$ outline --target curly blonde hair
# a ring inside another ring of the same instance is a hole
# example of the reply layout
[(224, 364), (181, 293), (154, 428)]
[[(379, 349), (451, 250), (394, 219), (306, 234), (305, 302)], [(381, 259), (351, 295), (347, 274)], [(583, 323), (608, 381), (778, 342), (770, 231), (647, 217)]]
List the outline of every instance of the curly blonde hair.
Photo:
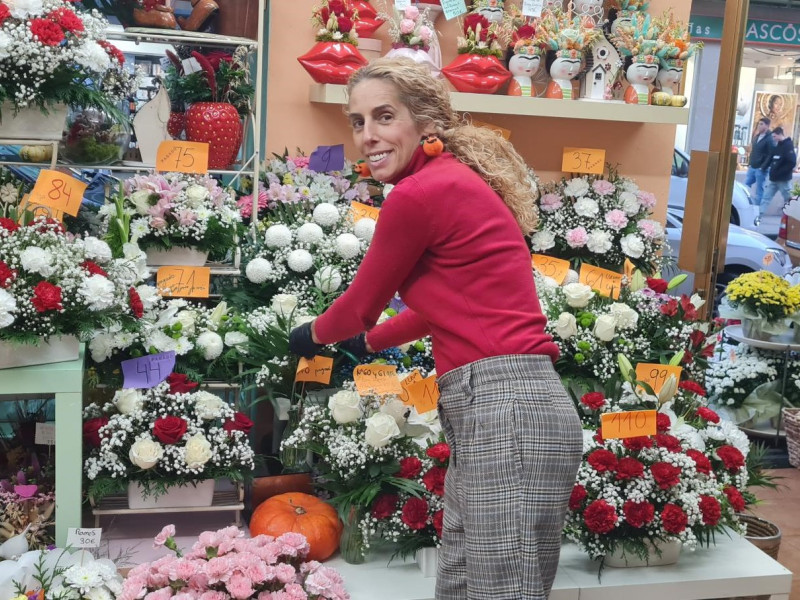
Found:
[(437, 134), (449, 152), (480, 175), (493, 190), (500, 196), (513, 214), (523, 234), (528, 235), (535, 229), (537, 220), (536, 200), (538, 192), (525, 162), (510, 143), (497, 133), (489, 129), (475, 126), (459, 116), (452, 108), (448, 89), (443, 81), (432, 77), (427, 67), (404, 58), (380, 58), (359, 70), (350, 79), (347, 86), (348, 98), (356, 85), (365, 80), (378, 79), (394, 85), (401, 103), (408, 108), (416, 124), (422, 129), (432, 124)]

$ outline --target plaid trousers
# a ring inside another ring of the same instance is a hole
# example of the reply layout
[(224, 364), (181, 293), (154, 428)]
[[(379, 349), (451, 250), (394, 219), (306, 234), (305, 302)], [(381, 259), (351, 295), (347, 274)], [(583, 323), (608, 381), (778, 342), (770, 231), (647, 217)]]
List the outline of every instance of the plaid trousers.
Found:
[(575, 408), (547, 356), (512, 355), (483, 359), (452, 370), (439, 378), (439, 415), (452, 454), (445, 481), (443, 538), (438, 560), (436, 600), (546, 600), (551, 590), (559, 558), (562, 526), (582, 453), (581, 424)]

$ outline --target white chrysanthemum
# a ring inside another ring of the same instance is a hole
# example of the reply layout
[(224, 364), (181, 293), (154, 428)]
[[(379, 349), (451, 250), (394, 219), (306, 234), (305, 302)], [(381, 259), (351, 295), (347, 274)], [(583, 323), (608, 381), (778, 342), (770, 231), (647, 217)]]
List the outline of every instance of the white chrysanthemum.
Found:
[(98, 73), (105, 73), (111, 66), (111, 61), (109, 55), (100, 45), (93, 41), (87, 41), (75, 50), (75, 60), (78, 64)]
[(108, 244), (104, 241), (92, 236), (88, 236), (83, 240), (86, 257), (92, 260), (103, 263), (110, 261), (112, 258), (112, 252)]
[(145, 237), (150, 233), (151, 229), (148, 218), (138, 218), (131, 221), (130, 226), (130, 231), (131, 241), (135, 242)]
[(337, 223), (340, 219), (340, 215), (337, 207), (332, 204), (322, 203), (315, 207), (312, 216), (315, 222), (320, 225), (329, 227)]
[(297, 249), (292, 251), (291, 251), (287, 257), (287, 264), (291, 270), (300, 273), (307, 271), (313, 266), (313, 257), (307, 250), (301, 249)]
[(597, 216), (599, 212), (599, 205), (594, 199), (583, 197), (577, 200), (574, 204), (574, 211), (580, 216), (589, 218), (593, 218)]
[(219, 334), (212, 331), (205, 331), (197, 337), (196, 344), (199, 349), (203, 352), (203, 355), (206, 360), (213, 360), (219, 357), (223, 350), (223, 341)]
[(7, 327), (11, 325), (14, 322), (15, 318), (13, 314), (17, 309), (15, 297), (0, 287), (0, 328)]
[(544, 230), (534, 233), (531, 239), (532, 250), (536, 252), (544, 251), (554, 247), (555, 245), (555, 233), (549, 230)]
[(316, 244), (323, 240), (325, 235), (321, 227), (315, 223), (305, 223), (297, 229), (296, 235), (299, 242), (309, 244)]
[(641, 207), (639, 200), (633, 192), (626, 191), (619, 194), (619, 201), (621, 205), (621, 209), (629, 216), (632, 216), (638, 213)]
[(55, 268), (53, 264), (53, 257), (50, 251), (36, 246), (31, 246), (20, 252), (20, 263), (23, 269), (27, 271), (41, 274), (44, 277), (49, 277), (54, 272)]
[(612, 245), (611, 235), (606, 231), (597, 229), (588, 234), (587, 247), (591, 252), (598, 254), (605, 254), (611, 249)]
[(83, 281), (78, 291), (79, 294), (84, 297), (88, 308), (93, 311), (98, 311), (106, 309), (112, 306), (115, 301), (115, 291), (114, 284), (106, 277), (98, 274), (90, 276)]
[(582, 178), (573, 178), (567, 182), (564, 190), (565, 196), (578, 197), (585, 195), (589, 190), (590, 186), (587, 180)]
[(292, 233), (288, 226), (281, 224), (277, 224), (269, 227), (265, 233), (265, 243), (270, 248), (276, 248), (288, 246), (292, 240)]
[(635, 234), (627, 234), (621, 238), (620, 242), (623, 253), (632, 258), (639, 258), (644, 254), (645, 246), (641, 238)]
[(10, 0), (4, 3), (9, 7), (11, 16), (18, 19), (25, 19), (30, 16), (40, 16), (43, 11), (43, 4), (42, 0)]
[(330, 265), (326, 265), (319, 269), (314, 275), (314, 285), (324, 293), (330, 293), (338, 290), (342, 283), (342, 276), (338, 269)]
[(157, 303), (160, 297), (156, 287), (144, 284), (135, 287), (143, 304), (144, 309), (148, 310), (154, 307)]
[(234, 346), (238, 346), (244, 344), (248, 342), (248, 336), (241, 332), (236, 331), (226, 332), (224, 339), (225, 345), (233, 347)]
[(245, 269), (245, 276), (252, 282), (258, 284), (265, 282), (270, 276), (273, 270), (270, 262), (264, 258), (256, 257), (248, 263)]
[(351, 259), (357, 257), (360, 252), (360, 243), (358, 238), (354, 235), (350, 233), (344, 233), (337, 236), (336, 245), (337, 252), (343, 259)]
[(354, 234), (360, 239), (371, 243), (376, 227), (376, 221), (373, 219), (365, 216), (356, 223), (353, 229)]
[(110, 358), (115, 348), (114, 336), (104, 333), (96, 333), (89, 342), (89, 348), (92, 356), (92, 360), (97, 363), (101, 363)]

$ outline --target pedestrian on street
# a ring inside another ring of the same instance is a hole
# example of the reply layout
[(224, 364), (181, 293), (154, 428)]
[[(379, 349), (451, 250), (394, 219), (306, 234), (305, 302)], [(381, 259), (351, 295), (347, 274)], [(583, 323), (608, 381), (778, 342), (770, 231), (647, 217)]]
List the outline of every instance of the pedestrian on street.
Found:
[(751, 143), (749, 162), (744, 185), (750, 188), (755, 182), (755, 191), (752, 203), (760, 206), (763, 195), (765, 182), (773, 155), (774, 145), (769, 131), (770, 119), (763, 116), (758, 122)]
[(791, 199), (790, 188), (793, 173), (797, 160), (793, 142), (790, 138), (785, 135), (782, 127), (776, 127), (772, 132), (772, 136), (775, 146), (769, 170), (769, 180), (764, 189), (764, 193), (760, 205), (760, 219), (763, 218), (776, 192), (780, 191), (783, 197), (785, 205)]

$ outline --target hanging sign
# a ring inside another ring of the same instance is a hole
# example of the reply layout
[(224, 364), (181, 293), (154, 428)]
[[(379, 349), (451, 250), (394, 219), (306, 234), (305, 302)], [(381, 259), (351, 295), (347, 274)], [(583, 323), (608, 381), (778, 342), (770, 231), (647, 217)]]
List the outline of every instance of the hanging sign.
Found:
[(208, 172), (208, 143), (177, 140), (165, 140), (159, 144), (157, 152), (155, 170), (162, 172), (177, 172), (195, 174), (204, 174)]
[(645, 410), (643, 411), (634, 411), (607, 413), (601, 414), (601, 429), (603, 439), (614, 439), (656, 435), (657, 431), (657, 410)]
[(603, 174), (605, 161), (605, 155), (606, 151), (602, 149), (565, 147), (563, 150), (562, 161), (562, 171), (570, 173)]
[(73, 216), (77, 216), (87, 184), (75, 178), (54, 170), (42, 169), (30, 194), (29, 203), (33, 205), (42, 205)]
[(537, 254), (531, 254), (532, 266), (540, 273), (555, 280), (560, 285), (562, 285), (570, 269), (570, 263), (569, 261), (549, 256)]
[(210, 267), (180, 266), (163, 266), (157, 270), (157, 288), (160, 295), (166, 297), (182, 297), (209, 298), (210, 276)]
[(330, 383), (332, 373), (333, 361), (332, 357), (314, 356), (312, 359), (300, 358), (296, 372), (296, 381), (315, 382), (325, 384)]

